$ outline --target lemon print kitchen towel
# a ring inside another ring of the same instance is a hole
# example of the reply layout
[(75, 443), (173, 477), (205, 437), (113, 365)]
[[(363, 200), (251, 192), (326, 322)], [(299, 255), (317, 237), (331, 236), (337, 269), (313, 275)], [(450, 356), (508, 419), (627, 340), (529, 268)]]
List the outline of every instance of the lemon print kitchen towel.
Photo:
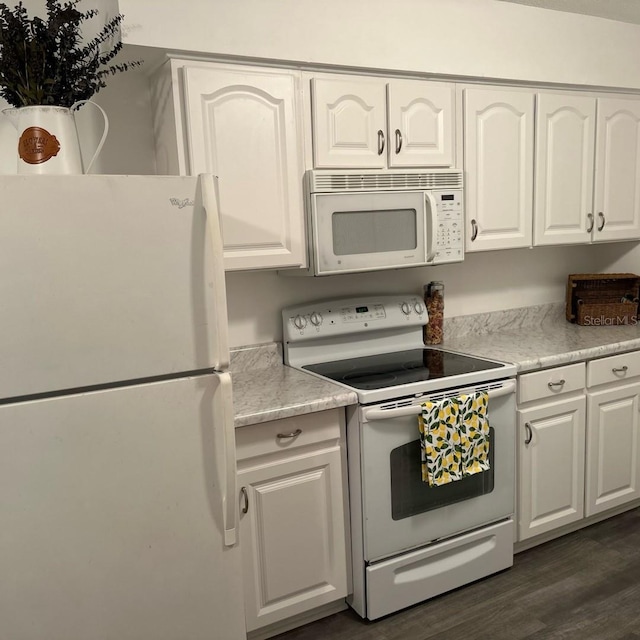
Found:
[(487, 418), (488, 394), (480, 392), (423, 403), (419, 420), (421, 447), (422, 479), (431, 486), (443, 485), (489, 469), (489, 426)]
[(431, 486), (443, 485), (462, 478), (460, 429), (458, 424), (459, 418), (459, 404), (456, 398), (446, 398), (434, 402), (428, 401), (423, 403), (419, 423), (421, 439), (422, 479)]
[(464, 476), (472, 475), (489, 469), (489, 425), (487, 417), (488, 397), (487, 393), (476, 392), (476, 393), (460, 396), (459, 421), (461, 444), (462, 470)]

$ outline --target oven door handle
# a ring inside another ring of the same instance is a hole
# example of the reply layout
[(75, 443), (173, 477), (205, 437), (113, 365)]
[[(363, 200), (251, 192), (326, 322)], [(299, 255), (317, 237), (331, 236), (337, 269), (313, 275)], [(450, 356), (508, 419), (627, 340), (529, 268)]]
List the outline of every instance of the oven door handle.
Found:
[[(368, 421), (387, 419), (391, 419), (401, 417), (416, 416), (420, 414), (422, 409), (421, 403), (395, 409), (389, 409), (369, 408), (363, 409), (363, 417)], [(515, 392), (516, 386), (516, 382), (512, 380), (507, 382), (497, 389), (493, 389), (488, 392), (489, 399), (505, 396)]]

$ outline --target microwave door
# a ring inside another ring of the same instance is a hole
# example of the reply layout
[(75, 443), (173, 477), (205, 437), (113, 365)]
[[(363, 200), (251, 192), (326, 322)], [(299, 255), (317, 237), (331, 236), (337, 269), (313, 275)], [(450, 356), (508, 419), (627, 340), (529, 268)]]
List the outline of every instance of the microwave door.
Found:
[(323, 275), (400, 268), (427, 264), (427, 206), (423, 191), (404, 191), (400, 192), (362, 192), (343, 194), (312, 194), (313, 249), (316, 275)]

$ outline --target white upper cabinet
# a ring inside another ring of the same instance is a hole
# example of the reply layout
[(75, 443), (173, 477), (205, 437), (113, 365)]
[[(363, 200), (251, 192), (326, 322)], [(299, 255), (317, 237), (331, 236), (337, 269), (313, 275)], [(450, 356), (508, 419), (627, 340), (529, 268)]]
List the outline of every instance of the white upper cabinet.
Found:
[(159, 171), (168, 173), (195, 174), (206, 172), (217, 175), (223, 231), (225, 266), (228, 270), (305, 266), (304, 215), (302, 190), (303, 162), (299, 96), (300, 73), (295, 71), (172, 60), (160, 76), (153, 91), (156, 114), (154, 125), (157, 141)]
[(493, 88), (468, 87), (464, 89), (464, 151), (466, 179), (465, 195), (467, 211), (466, 251), (527, 247), (531, 245), (532, 233), (534, 139), (534, 96), (532, 92)]
[(443, 166), (450, 166), (454, 165), (453, 136), (454, 87), (450, 84), (441, 84), (423, 81), (395, 80), (387, 84), (388, 98), (388, 124), (389, 146), (388, 155), (390, 167)]
[(624, 240), (640, 238), (640, 99), (600, 98), (598, 104), (596, 151), (596, 166), (594, 200), (595, 230), (594, 240), (598, 241)]
[(312, 92), (312, 116), (314, 156), (314, 164), (316, 168), (350, 167), (355, 168), (384, 168), (386, 164), (386, 88), (384, 82), (377, 79), (364, 80), (352, 78), (342, 79), (321, 79), (315, 78), (311, 80)]
[(454, 166), (454, 84), (414, 80), (388, 80), (381, 78), (365, 78), (354, 76), (332, 76), (312, 78), (312, 126), (314, 167), (319, 168), (358, 168), (381, 169), (389, 167)]
[(633, 239), (640, 237), (640, 101), (633, 99), (598, 98), (573, 94), (539, 93), (537, 105), (536, 163), (536, 182), (534, 224), (534, 245), (569, 244)]
[(592, 203), (595, 142), (596, 102), (594, 98), (575, 95), (541, 93), (537, 95), (536, 140), (536, 173), (534, 224), (534, 245), (545, 245), (577, 243), (589, 243), (594, 225)]

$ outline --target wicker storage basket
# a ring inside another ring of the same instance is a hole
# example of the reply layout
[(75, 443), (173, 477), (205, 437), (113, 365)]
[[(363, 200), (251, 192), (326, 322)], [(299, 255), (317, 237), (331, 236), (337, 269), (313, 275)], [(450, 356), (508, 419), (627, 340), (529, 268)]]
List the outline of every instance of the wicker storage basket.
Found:
[(592, 326), (606, 326), (628, 324), (635, 324), (638, 312), (638, 303), (640, 288), (640, 277), (634, 274), (625, 273), (621, 274), (573, 274), (568, 276), (566, 303), (566, 320), (579, 325)]

